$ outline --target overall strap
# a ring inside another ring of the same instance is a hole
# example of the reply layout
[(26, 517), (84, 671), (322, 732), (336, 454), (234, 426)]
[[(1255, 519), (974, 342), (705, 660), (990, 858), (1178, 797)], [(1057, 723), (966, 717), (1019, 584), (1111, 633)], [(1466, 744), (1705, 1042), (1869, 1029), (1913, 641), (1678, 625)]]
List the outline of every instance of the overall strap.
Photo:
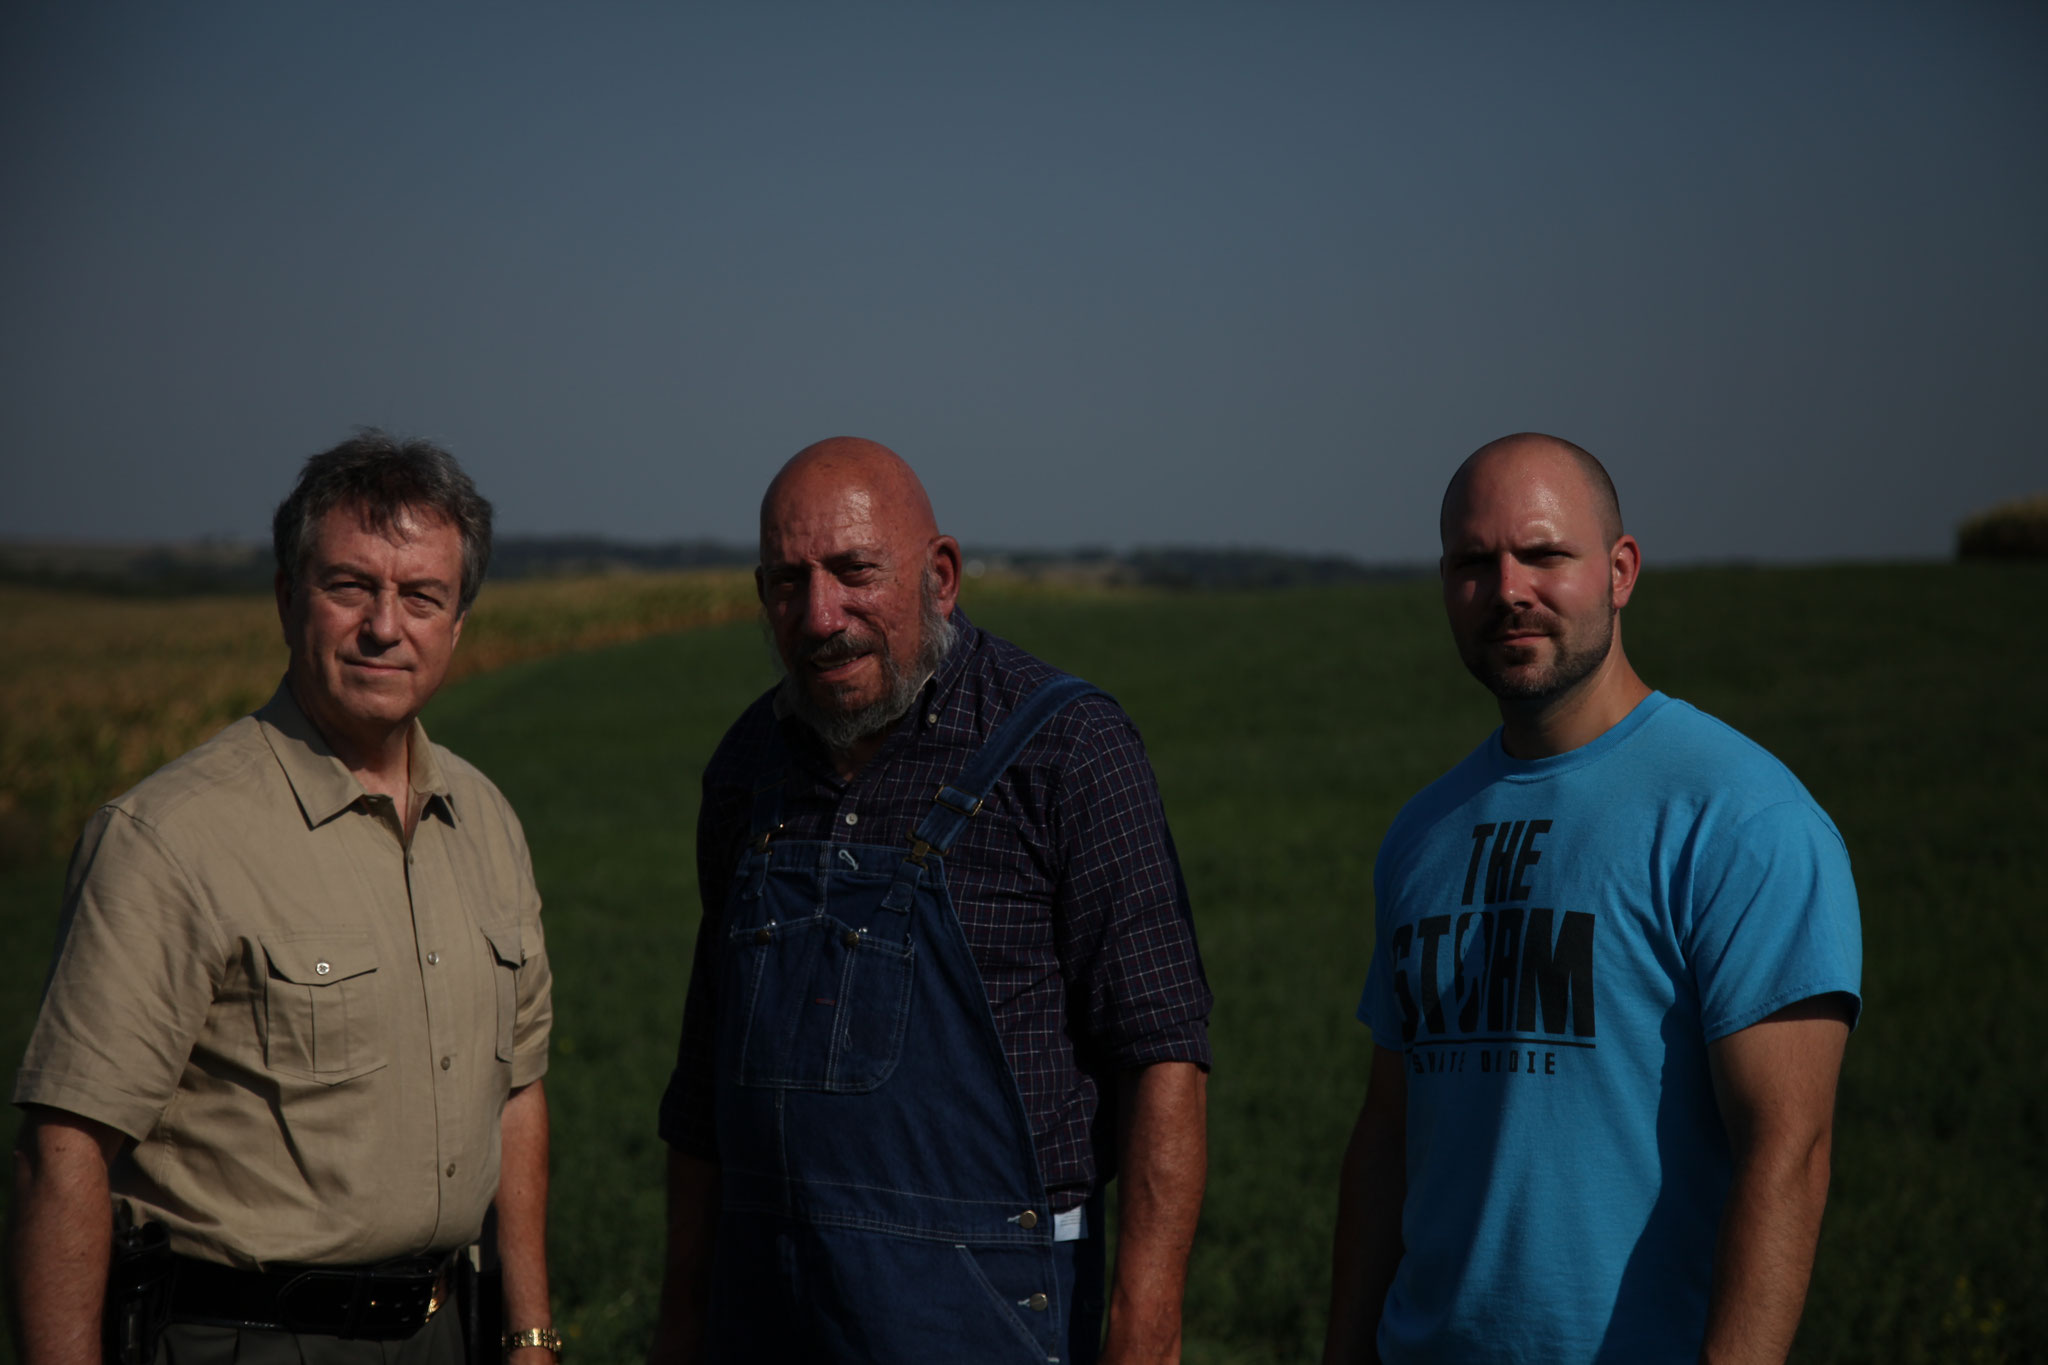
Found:
[(788, 751), (778, 725), (774, 729), (774, 749), (778, 760), (772, 764), (772, 777), (753, 789), (750, 800), (747, 837), (742, 856), (740, 885), (745, 899), (758, 899), (765, 886), (769, 862), (768, 852), (770, 837), (781, 827), (784, 795), (788, 778)]
[(953, 780), (942, 786), (916, 832), (911, 853), (912, 860), (921, 864), (926, 853), (947, 854), (995, 784), (1016, 760), (1025, 746), (1053, 716), (1075, 699), (1101, 691), (1083, 679), (1062, 674), (1040, 685), (1011, 712)]

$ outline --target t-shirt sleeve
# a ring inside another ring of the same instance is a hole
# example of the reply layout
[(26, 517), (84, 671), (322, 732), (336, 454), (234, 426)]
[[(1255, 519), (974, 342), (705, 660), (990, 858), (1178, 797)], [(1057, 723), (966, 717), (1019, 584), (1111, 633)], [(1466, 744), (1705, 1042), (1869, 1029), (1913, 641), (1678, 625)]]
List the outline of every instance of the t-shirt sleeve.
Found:
[(57, 1108), (110, 1126), (138, 1140), (146, 1136), (174, 1094), (219, 985), (215, 977), (224, 960), (219, 923), (194, 890), (191, 878), (150, 827), (109, 806), (90, 820), (72, 860), (53, 960), (37, 1020), (15, 1082), (13, 1102)]
[(1703, 1033), (1709, 1043), (1756, 1023), (1785, 1006), (1822, 994), (1841, 993), (1852, 998), (1852, 1028), (1860, 1008), (1861, 937), (1858, 904), (1846, 849), (1835, 827), (1809, 801), (1789, 800), (1763, 807), (1705, 846), (1697, 868), (1684, 944), (1699, 994)]
[(1388, 903), (1387, 851), (1383, 846), (1374, 868), (1374, 946), (1363, 989), (1356, 1010), (1356, 1017), (1370, 1029), (1377, 1045), (1398, 1051), (1402, 1047), (1400, 1018), (1393, 995), (1386, 929), (1388, 918), (1383, 909)]

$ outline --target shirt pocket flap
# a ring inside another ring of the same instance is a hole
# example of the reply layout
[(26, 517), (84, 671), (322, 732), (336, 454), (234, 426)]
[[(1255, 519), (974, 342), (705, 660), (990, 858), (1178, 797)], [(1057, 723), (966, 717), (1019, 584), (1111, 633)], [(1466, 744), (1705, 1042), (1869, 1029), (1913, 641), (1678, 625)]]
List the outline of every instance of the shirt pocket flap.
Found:
[(339, 937), (323, 936), (264, 941), (263, 946), (273, 973), (284, 980), (307, 986), (325, 986), (375, 971), (378, 965), (375, 951), (366, 937)]
[(483, 934), (489, 942), (495, 956), (505, 965), (517, 968), (525, 961), (519, 924), (515, 921), (502, 924), (481, 926)]

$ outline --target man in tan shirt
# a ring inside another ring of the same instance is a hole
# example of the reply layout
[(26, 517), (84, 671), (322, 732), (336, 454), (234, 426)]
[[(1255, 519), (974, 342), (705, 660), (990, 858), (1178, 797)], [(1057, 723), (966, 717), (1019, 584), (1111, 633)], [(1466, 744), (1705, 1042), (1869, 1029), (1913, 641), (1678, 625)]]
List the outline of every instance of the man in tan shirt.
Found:
[(28, 1112), (17, 1153), (12, 1292), (26, 1365), (99, 1361), (114, 1204), (136, 1223), (162, 1223), (175, 1261), (170, 1316), (155, 1361), (460, 1362), (465, 1348), (456, 1312), (439, 1312), (454, 1252), (474, 1241), (495, 1202), (513, 1362), (530, 1365), (560, 1353), (549, 1315), (544, 1247), (548, 1122), (542, 1084), (551, 1021), (550, 976), (527, 849), (516, 816), (486, 777), (428, 739), (416, 718), (441, 683), (490, 556), (490, 508), (446, 451), (371, 431), (309, 460), (275, 520), (278, 606), (290, 655), (286, 679), (269, 702), (96, 813), (74, 853), (52, 973), (12, 1098)]

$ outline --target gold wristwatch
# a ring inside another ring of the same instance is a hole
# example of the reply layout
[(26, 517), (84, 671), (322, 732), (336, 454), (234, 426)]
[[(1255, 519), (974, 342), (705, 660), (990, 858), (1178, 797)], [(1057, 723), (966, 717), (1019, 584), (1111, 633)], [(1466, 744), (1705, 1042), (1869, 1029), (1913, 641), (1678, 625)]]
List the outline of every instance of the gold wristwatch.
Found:
[(551, 1351), (559, 1361), (563, 1350), (563, 1339), (559, 1332), (552, 1328), (535, 1327), (504, 1335), (501, 1339), (503, 1350), (507, 1353), (519, 1348), (538, 1347)]

